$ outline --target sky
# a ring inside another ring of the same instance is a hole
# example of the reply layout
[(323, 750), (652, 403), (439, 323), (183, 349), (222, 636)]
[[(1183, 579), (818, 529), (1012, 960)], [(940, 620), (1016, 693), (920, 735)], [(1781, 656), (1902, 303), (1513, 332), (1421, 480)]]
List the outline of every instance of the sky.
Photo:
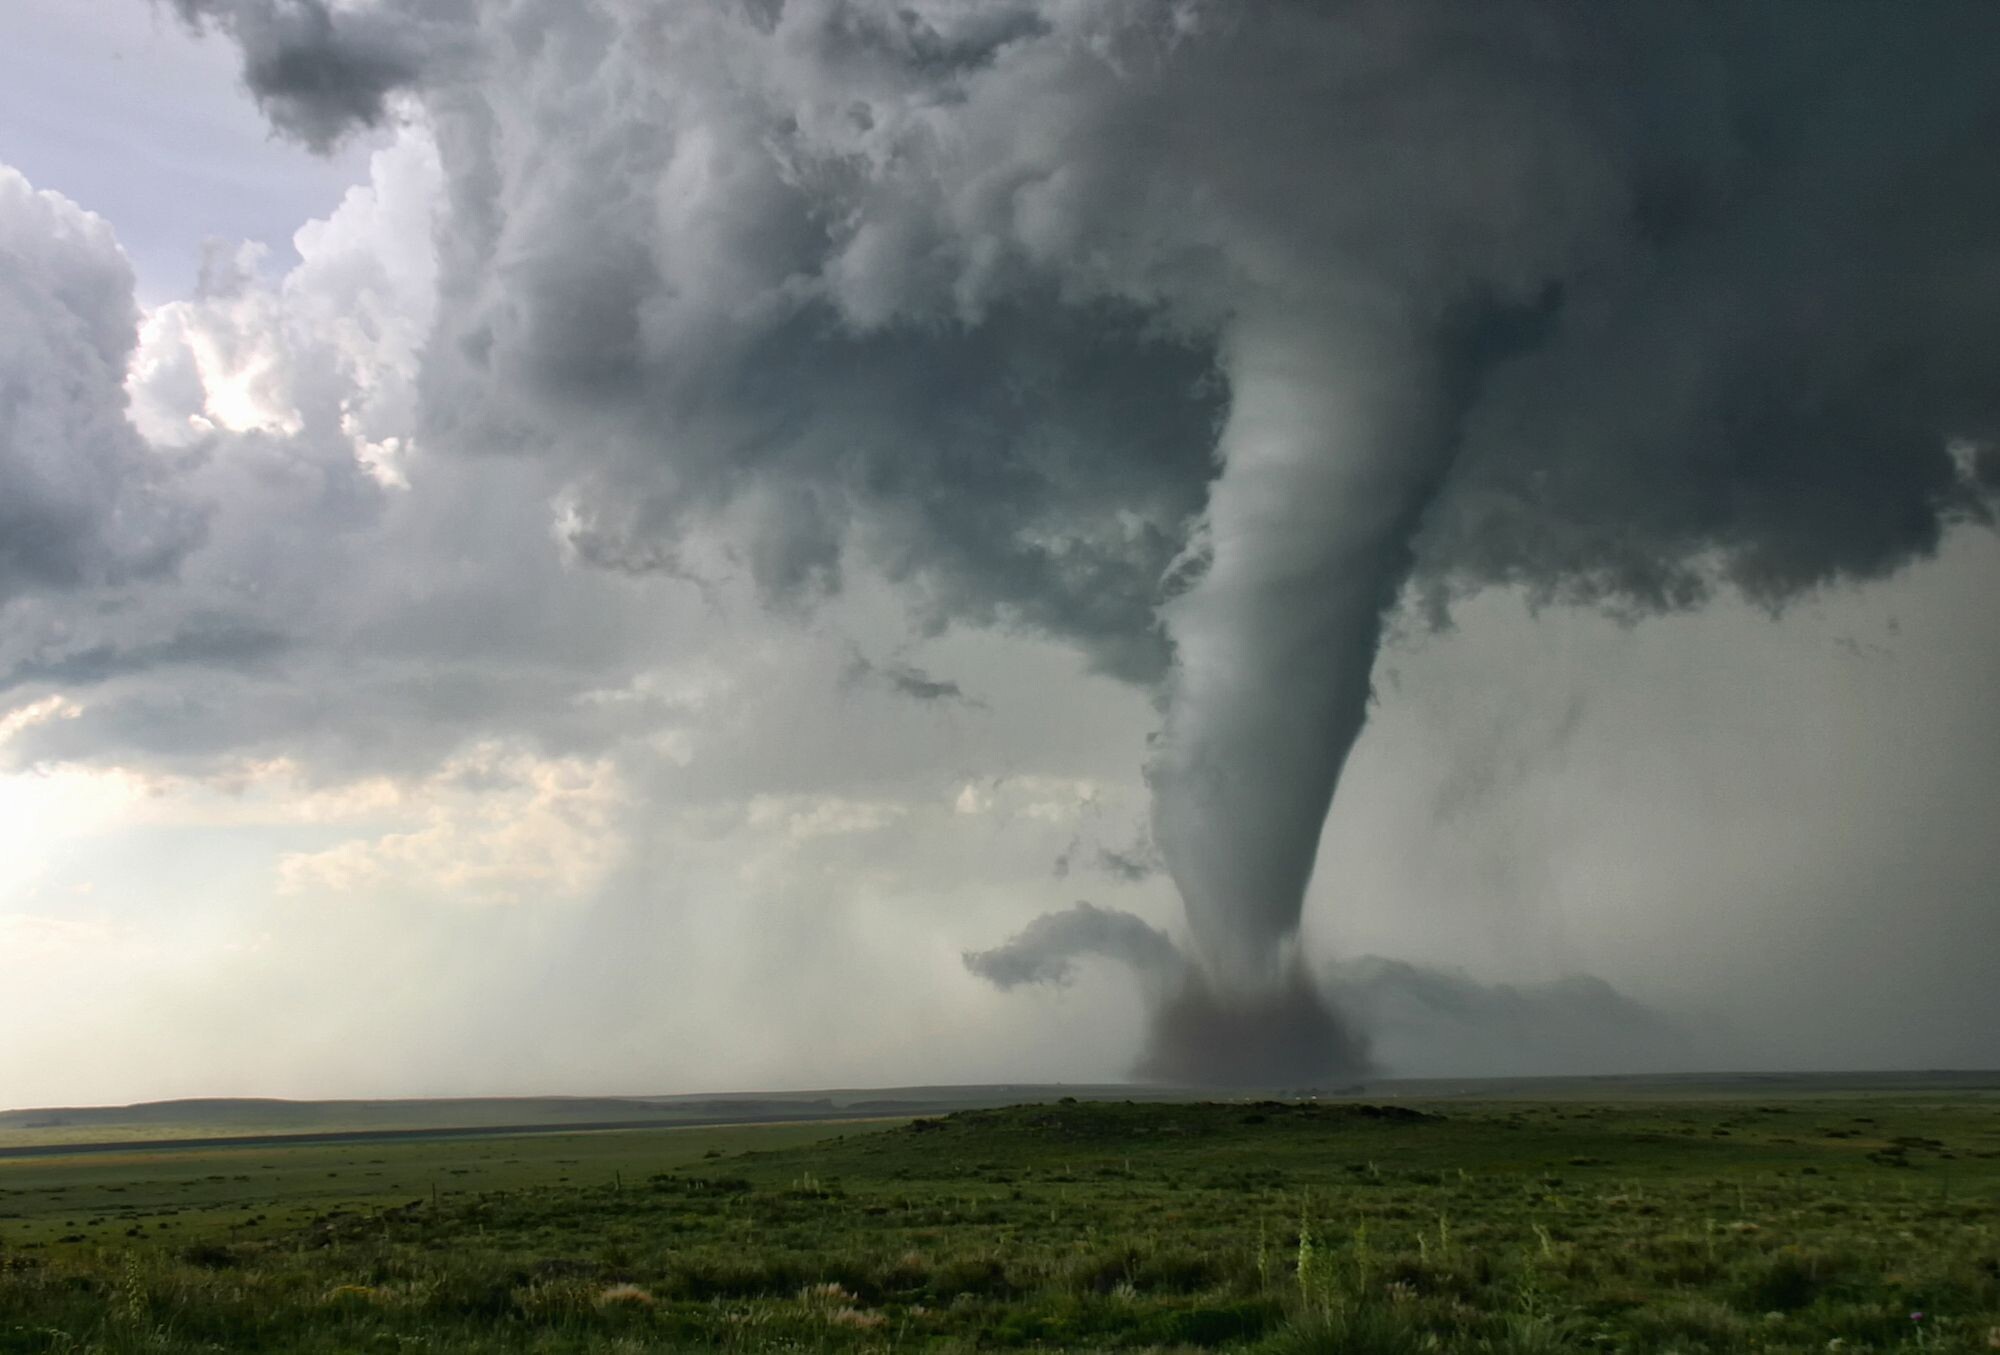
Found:
[(0, 1039), (0, 1106), (175, 1097), (627, 1093), (965, 1082), (1821, 1068), (1991, 1067), (2000, 1062), (2000, 719), (2000, 539), (2000, 211), (1986, 5), (1939, 3), (1891, 32), (1784, 3), (1594, 13), (1550, 2), (1215, 6), (1198, 0), (468, 4), (460, 0), (24, 0), (0, 16)]

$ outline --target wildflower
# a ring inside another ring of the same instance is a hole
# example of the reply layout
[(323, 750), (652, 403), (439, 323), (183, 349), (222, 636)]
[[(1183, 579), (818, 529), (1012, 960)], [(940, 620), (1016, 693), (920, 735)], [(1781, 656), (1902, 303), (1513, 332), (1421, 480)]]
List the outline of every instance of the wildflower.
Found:
[(1310, 1291), (1314, 1288), (1317, 1277), (1316, 1263), (1318, 1252), (1317, 1244), (1302, 1204), (1297, 1259), (1297, 1274), (1299, 1287), (1303, 1291)]
[(1920, 1323), (1924, 1320), (1925, 1314), (1920, 1310), (1914, 1310), (1909, 1313), (1910, 1320), (1914, 1323)]

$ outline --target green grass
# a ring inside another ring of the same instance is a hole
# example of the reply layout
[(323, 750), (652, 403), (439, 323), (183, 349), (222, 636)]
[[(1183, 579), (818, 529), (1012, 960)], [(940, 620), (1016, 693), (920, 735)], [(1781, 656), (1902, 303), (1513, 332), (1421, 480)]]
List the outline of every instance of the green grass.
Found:
[(882, 1129), (798, 1125), (122, 1155), (0, 1163), (0, 1314), (0, 1351), (469, 1351), (1230, 1348), (1302, 1352), (1991, 1350), (2000, 1326), (2000, 1105), (1971, 1096), (1928, 1101), (1857, 1098), (1782, 1102), (1453, 1104), (1420, 1112), (1339, 1105), (1062, 1104), (971, 1112)]
[(382, 1209), (420, 1199), (445, 1204), (476, 1193), (608, 1183), (703, 1160), (710, 1154), (819, 1142), (833, 1132), (823, 1123), (354, 1142), (331, 1144), (136, 1150), (0, 1160), (0, 1244), (25, 1251), (127, 1237), (133, 1229), (157, 1243), (272, 1236), (318, 1218), (329, 1209)]

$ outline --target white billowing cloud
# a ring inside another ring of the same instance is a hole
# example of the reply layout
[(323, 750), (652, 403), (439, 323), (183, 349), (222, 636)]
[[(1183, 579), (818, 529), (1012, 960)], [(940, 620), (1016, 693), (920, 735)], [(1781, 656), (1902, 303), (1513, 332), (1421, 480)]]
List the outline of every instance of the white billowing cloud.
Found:
[(285, 326), (279, 298), (257, 279), (267, 251), (261, 244), (210, 241), (201, 271), (198, 299), (164, 304), (146, 314), (128, 377), (135, 424), (146, 437), (162, 445), (187, 445), (216, 432), (294, 435), (303, 431), (303, 420), (291, 400), (293, 358), (282, 346)]
[(128, 421), (123, 374), (135, 340), (132, 273), (108, 223), (56, 194), (36, 191), (17, 171), (0, 164), (0, 607), (20, 595), (124, 584), (167, 573), (197, 543), (202, 515), (176, 491), (175, 466), (146, 445)]
[(329, 218), (308, 223), (293, 238), (300, 262), (273, 285), (263, 274), (263, 247), (211, 242), (195, 298), (155, 306), (144, 318), (129, 380), (137, 426), (156, 443), (193, 442), (216, 430), (297, 435), (308, 426), (337, 431), (351, 441), (356, 458), (386, 484), (404, 484), (397, 460), (408, 453), (416, 426), (415, 381), (436, 298), (435, 219), (443, 184), (435, 147), (421, 123), (411, 122), (370, 159), (370, 182), (352, 188)]
[[(9, 536), (19, 559), (41, 539), (66, 541), (70, 564), (39, 568), (44, 580), (119, 590), (116, 608), (73, 605), (43, 591), (15, 603), (0, 650), (0, 682), (11, 688), (64, 684), (99, 688), (106, 697), (53, 754), (118, 752), (144, 739), (159, 714), (131, 704), (147, 673), (213, 670), (226, 685), (280, 654), (326, 638), (383, 542), (363, 538), (384, 524), (383, 484), (396, 481), (413, 432), (416, 354), (428, 325), (435, 251), (427, 226), (437, 192), (434, 154), (418, 128), (377, 154), (372, 184), (355, 190), (328, 221), (300, 233), (303, 262), (275, 282), (263, 276), (261, 246), (211, 243), (196, 296), (137, 315), (123, 258), (107, 225), (10, 181), (4, 205), (16, 239), (4, 261), (43, 287), (34, 314), (74, 337), (88, 333), (91, 351), (79, 354), (12, 324), (8, 339), (48, 350), (45, 359), (10, 353), (0, 369), (33, 392), (71, 391), (63, 428), (45, 426), (46, 393), (22, 404), (0, 460), (0, 474), (29, 474), (38, 487), (9, 497), (15, 513), (40, 512), (48, 525), (20, 524)], [(53, 466), (68, 478), (67, 496), (109, 516), (119, 547), (91, 564), (81, 559), (95, 531), (63, 500)], [(176, 526), (170, 550), (149, 535), (149, 522)], [(60, 282), (62, 261), (96, 271)], [(206, 751), (228, 753), (233, 740), (217, 731)], [(37, 374), (36, 360), (58, 363), (63, 375)]]
[(483, 465), (425, 454), (414, 386), (435, 303), (438, 156), (423, 125), (413, 121), (371, 159), (371, 181), (352, 190), (332, 215), (297, 232), (300, 263), (279, 278), (265, 275), (256, 246), (213, 245), (197, 295), (152, 309), (134, 346), (129, 276), (103, 223), (63, 224), (104, 254), (104, 294), (122, 300), (124, 330), (100, 316), (106, 360), (133, 358), (124, 389), (106, 388), (104, 422), (134, 464), (160, 467), (161, 494), (202, 527), (166, 575), (129, 580), (115, 610), (24, 597), (0, 639), (0, 686), (38, 695), (59, 687), (89, 696), (86, 713), (67, 730), (35, 729), (10, 750), (14, 759), (127, 761), (188, 774), (225, 775), (244, 761), (295, 760), (317, 777), (347, 778), (388, 766), (423, 775), (464, 747), (531, 726), (566, 746), (603, 746), (643, 727), (678, 724), (666, 710), (611, 707), (583, 698), (656, 666), (662, 631), (697, 613), (694, 597), (659, 604), (660, 590), (625, 589), (566, 566), (546, 531), (556, 484), (534, 465)]

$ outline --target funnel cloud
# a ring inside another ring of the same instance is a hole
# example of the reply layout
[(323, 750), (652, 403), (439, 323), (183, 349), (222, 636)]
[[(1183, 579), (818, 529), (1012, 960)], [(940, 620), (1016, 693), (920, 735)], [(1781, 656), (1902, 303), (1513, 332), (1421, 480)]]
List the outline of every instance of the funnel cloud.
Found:
[[(1384, 628), (1404, 606), (1440, 625), (1470, 592), (1498, 585), (1642, 618), (1734, 592), (1774, 610), (1824, 587), (1894, 574), (1963, 525), (1991, 525), (2000, 454), (2000, 95), (1989, 75), (2000, 11), (1986, 0), (1834, 8), (1808, 0), (1632, 6), (1541, 0), (1215, 0), (782, 0), (654, 5), (524, 0), (501, 11), (456, 0), (173, 0), (182, 19), (240, 44), (245, 82), (281, 131), (319, 147), (396, 116), (429, 122), (445, 176), (437, 312), (421, 375), (425, 436), (468, 453), (534, 459), (564, 486), (558, 532), (583, 566), (671, 573), (697, 525), (726, 521), (767, 600), (798, 607), (838, 592), (858, 563), (896, 582), (921, 630), (964, 624), (1032, 631), (1074, 644), (1097, 669), (1156, 694), (1162, 723), (1148, 763), (1154, 841), (1186, 908), (1186, 942), (1095, 908), (1059, 913), (967, 963), (1001, 986), (1062, 978), (1069, 955), (1116, 954), (1142, 974), (1156, 1015), (1145, 1071), (1174, 1081), (1277, 1082), (1365, 1065), (1364, 1045), (1307, 978), (1298, 936), (1323, 826), (1367, 714)], [(920, 701), (961, 695), (911, 669), (886, 680)]]

